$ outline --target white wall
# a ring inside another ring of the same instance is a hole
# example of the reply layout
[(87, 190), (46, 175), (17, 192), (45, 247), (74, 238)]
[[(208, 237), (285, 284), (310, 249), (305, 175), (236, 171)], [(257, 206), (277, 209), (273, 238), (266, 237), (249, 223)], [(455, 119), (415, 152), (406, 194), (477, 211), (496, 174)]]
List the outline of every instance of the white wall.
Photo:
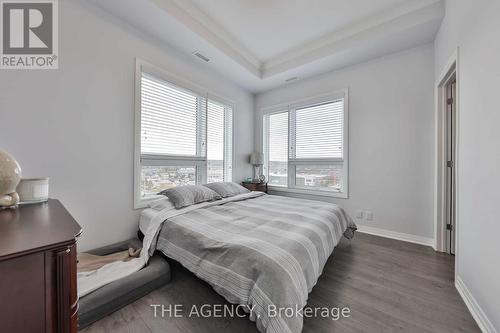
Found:
[(458, 84), (459, 112), (459, 148), (457, 176), (458, 184), (458, 221), (457, 278), (461, 280), (470, 293), (477, 308), (474, 312), (483, 327), (483, 331), (500, 331), (500, 245), (498, 238), (500, 227), (498, 212), (498, 204), (500, 200), (498, 173), (500, 162), (500, 116), (498, 99), (500, 86), (500, 2), (492, 0), (468, 1), (446, 1), (446, 15), (435, 41), (436, 69), (436, 79), (457, 47), (459, 48), (459, 80)]
[(193, 80), (220, 95), (232, 100), (236, 103), (234, 135), (236, 135), (234, 177), (237, 181), (251, 175), (251, 167), (247, 162), (247, 157), (253, 150), (253, 96), (208, 69), (209, 65), (192, 60), (146, 36), (101, 11), (75, 0), (59, 1), (59, 32), (60, 66), (59, 70), (0, 71), (0, 148), (11, 152), (20, 162), (25, 176), (50, 176), (51, 197), (60, 199), (84, 229), (80, 242), (81, 250), (125, 239), (136, 233), (139, 211), (133, 211), (134, 83), (135, 57), (139, 57), (189, 80)]
[[(434, 148), (433, 144), (434, 126), (433, 92), (434, 70), (433, 45), (424, 46), (295, 83), (275, 90), (257, 95), (255, 104), (257, 109), (308, 97), (349, 88), (349, 151), (350, 155), (349, 186), (349, 199), (335, 199), (316, 196), (309, 198), (329, 201), (340, 204), (353, 216), (357, 209), (373, 210), (374, 218), (371, 222), (356, 220), (357, 224), (407, 234), (419, 240), (431, 241), (434, 236), (433, 225), (433, 168)], [(256, 147), (260, 147), (261, 128), (258, 116), (256, 125)]]

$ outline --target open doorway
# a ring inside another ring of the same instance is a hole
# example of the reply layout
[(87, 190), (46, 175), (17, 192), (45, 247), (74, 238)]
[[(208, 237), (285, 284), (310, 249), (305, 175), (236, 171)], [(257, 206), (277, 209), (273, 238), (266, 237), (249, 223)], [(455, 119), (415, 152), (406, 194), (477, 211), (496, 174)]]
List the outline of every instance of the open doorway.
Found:
[(457, 160), (457, 154), (459, 150), (458, 136), (458, 114), (459, 110), (458, 85), (457, 56), (455, 55), (450, 61), (441, 75), (437, 85), (436, 142), (437, 161), (436, 170), (436, 194), (435, 198), (436, 226), (436, 239), (435, 250), (455, 255), (458, 247), (457, 242), (458, 217), (457, 212), (458, 185), (457, 176), (458, 165)]

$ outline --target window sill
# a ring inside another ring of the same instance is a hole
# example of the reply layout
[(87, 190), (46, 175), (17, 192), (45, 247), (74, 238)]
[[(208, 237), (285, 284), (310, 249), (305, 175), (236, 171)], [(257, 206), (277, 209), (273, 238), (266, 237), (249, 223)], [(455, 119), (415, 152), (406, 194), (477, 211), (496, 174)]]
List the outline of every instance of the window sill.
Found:
[(335, 198), (348, 199), (348, 197), (347, 193), (343, 192), (325, 191), (315, 190), (311, 190), (296, 188), (292, 188), (275, 186), (269, 185), (269, 191), (272, 192), (278, 192), (291, 193), (307, 195), (315, 196), (330, 197)]
[(140, 200), (134, 202), (134, 210), (142, 209), (150, 207), (147, 205), (152, 201), (160, 198), (163, 196), (157, 195), (155, 196), (151, 196), (144, 199), (140, 199)]

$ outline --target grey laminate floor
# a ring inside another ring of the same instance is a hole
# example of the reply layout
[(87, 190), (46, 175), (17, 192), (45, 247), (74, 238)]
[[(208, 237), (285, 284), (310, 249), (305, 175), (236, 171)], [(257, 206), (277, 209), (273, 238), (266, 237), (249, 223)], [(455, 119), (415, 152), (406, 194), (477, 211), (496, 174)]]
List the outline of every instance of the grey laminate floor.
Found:
[[(304, 319), (304, 332), (479, 332), (479, 329), (454, 287), (454, 258), (448, 255), (434, 252), (431, 248), (413, 244), (357, 233), (354, 240), (350, 241), (343, 240), (327, 263), (318, 283), (311, 292), (308, 305), (312, 307), (338, 307), (349, 306), (352, 316), (336, 321), (326, 318)], [(152, 304), (182, 304), (185, 316), (193, 305), (214, 304), (228, 304), (206, 284), (178, 265), (174, 265), (172, 282), (130, 305), (81, 331), (86, 333), (101, 332), (159, 332), (163, 333), (190, 332), (257, 332), (255, 324), (247, 318), (190, 318), (154, 317)]]

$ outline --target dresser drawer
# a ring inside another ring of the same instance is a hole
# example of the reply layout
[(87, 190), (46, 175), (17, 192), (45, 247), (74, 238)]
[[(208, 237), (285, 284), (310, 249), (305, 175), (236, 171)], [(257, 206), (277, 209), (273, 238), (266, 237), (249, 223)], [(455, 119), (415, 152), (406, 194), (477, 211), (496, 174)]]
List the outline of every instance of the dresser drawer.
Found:
[(44, 253), (35, 253), (0, 262), (0, 332), (45, 332), (46, 295), (45, 294), (45, 268)]

